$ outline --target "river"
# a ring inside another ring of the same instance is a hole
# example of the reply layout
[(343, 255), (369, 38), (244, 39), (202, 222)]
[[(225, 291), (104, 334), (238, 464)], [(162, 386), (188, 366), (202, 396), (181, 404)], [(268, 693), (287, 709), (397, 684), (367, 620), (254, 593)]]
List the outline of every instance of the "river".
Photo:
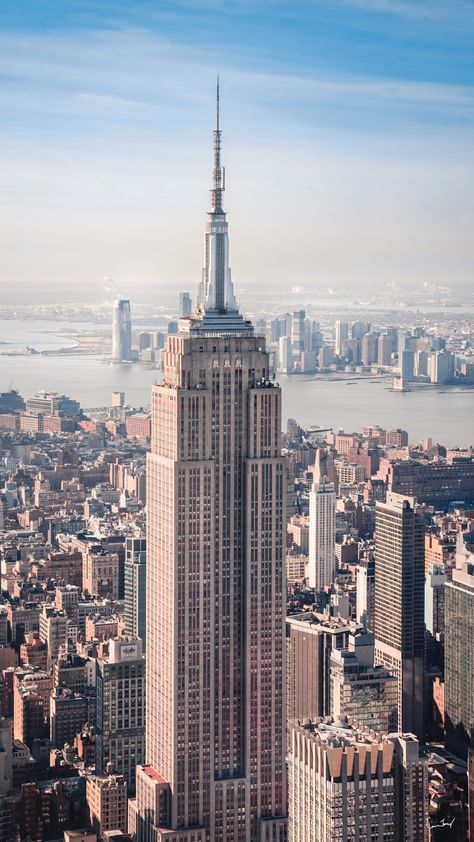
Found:
[[(474, 442), (474, 390), (440, 387), (401, 393), (390, 391), (388, 381), (355, 380), (348, 386), (346, 380), (330, 381), (301, 375), (292, 377), (278, 376), (283, 396), (283, 423), (292, 416), (304, 427), (313, 426), (340, 428), (350, 432), (359, 430), (365, 425), (379, 425), (386, 428), (401, 427), (409, 431), (410, 441), (417, 442), (427, 437), (449, 446), (466, 446)], [(160, 372), (138, 364), (112, 364), (102, 356), (88, 355), (37, 356), (0, 356), (0, 392), (14, 386), (25, 398), (42, 389), (64, 393), (78, 400), (84, 408), (110, 405), (112, 391), (125, 391), (127, 403), (133, 406), (148, 406), (152, 382), (160, 379)], [(0, 320), (0, 343), (0, 351), (20, 350), (27, 345), (44, 350), (76, 345), (74, 338), (79, 330), (111, 335), (106, 326), (87, 323), (65, 323)], [(59, 334), (70, 329), (72, 338), (67, 339)]]

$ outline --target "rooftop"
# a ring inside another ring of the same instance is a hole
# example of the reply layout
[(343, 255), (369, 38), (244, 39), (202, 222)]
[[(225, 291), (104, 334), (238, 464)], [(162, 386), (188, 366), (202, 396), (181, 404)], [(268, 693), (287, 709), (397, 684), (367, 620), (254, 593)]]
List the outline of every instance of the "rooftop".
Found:
[(162, 784), (166, 784), (167, 782), (151, 765), (147, 765), (142, 767), (143, 770), (148, 777), (153, 780), (157, 782)]

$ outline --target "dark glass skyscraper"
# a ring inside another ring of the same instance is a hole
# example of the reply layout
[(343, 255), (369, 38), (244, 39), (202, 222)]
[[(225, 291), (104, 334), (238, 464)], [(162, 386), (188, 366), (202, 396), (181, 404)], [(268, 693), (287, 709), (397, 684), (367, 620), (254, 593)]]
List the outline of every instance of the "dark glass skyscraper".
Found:
[(400, 495), (388, 493), (386, 503), (376, 502), (375, 581), (375, 662), (383, 665), (398, 678), (398, 731), (414, 733), (421, 740), (424, 735), (424, 527), (422, 518), (415, 511), (413, 498), (406, 498)]
[(112, 342), (112, 359), (118, 361), (131, 361), (131, 313), (129, 300), (122, 299), (118, 299), (114, 302), (113, 309)]

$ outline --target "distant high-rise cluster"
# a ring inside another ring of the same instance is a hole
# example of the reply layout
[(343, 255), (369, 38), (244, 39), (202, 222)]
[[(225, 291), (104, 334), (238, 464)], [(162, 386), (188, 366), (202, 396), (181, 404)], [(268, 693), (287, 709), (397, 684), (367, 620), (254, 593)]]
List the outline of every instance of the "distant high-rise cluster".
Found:
[(333, 326), (323, 324), (301, 309), (270, 319), (260, 319), (256, 324), (257, 332), (266, 337), (273, 370), (284, 375), (296, 375), (302, 373), (322, 373), (337, 371), (391, 375), (398, 384), (429, 383), (440, 385), (469, 384), (474, 383), (474, 363), (464, 356), (456, 354), (457, 344), (449, 348), (446, 339), (422, 327), (415, 327), (411, 330), (390, 324), (380, 327), (363, 320), (345, 321), (338, 319)]

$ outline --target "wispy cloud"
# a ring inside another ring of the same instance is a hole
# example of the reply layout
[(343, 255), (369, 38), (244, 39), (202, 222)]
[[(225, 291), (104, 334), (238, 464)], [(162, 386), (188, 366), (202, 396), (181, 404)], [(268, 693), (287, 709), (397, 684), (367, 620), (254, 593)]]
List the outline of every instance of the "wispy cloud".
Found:
[[(5, 80), (0, 95), (1, 110), (21, 111), (21, 123), (25, 118), (25, 102), (30, 102), (33, 114), (43, 107), (45, 113), (63, 113), (95, 117), (101, 110), (105, 120), (120, 117), (145, 120), (174, 113), (180, 123), (186, 109), (202, 108), (211, 101), (216, 65), (215, 56), (210, 50), (183, 47), (143, 31), (99, 31), (88, 34), (87, 39), (65, 36), (60, 38), (42, 35), (19, 38), (0, 36), (0, 71)], [(262, 107), (267, 117), (273, 111), (280, 123), (285, 123), (285, 113), (291, 114), (291, 119), (308, 124), (314, 119), (309, 105), (318, 103), (325, 107), (324, 118), (327, 123), (343, 108), (349, 109), (354, 116), (369, 108), (389, 114), (394, 108), (402, 124), (404, 109), (409, 109), (410, 120), (416, 119), (418, 108), (445, 117), (447, 113), (469, 120), (474, 116), (474, 86), (411, 79), (334, 74), (330, 71), (299, 74), (242, 68), (232, 63), (221, 68), (229, 92), (228, 109), (233, 98), (248, 109)]]
[(338, 97), (349, 100), (354, 106), (361, 105), (368, 100), (375, 101), (415, 103), (419, 104), (447, 106), (451, 105), (464, 106), (468, 109), (474, 108), (474, 85), (454, 85), (393, 78), (330, 78), (317, 78), (275, 74), (252, 74), (250, 83), (293, 91), (323, 97)]
[(152, 105), (149, 103), (128, 98), (103, 94), (98, 94), (85, 92), (77, 93), (77, 99), (80, 103), (97, 108), (102, 109), (135, 110), (133, 109), (142, 110), (148, 111)]
[[(225, 17), (214, 19), (206, 37), (200, 37), (211, 19), (200, 20), (198, 31), (194, 26), (202, 1), (144, 5), (149, 9), (138, 26), (142, 4), (120, 4), (134, 15), (133, 25), (119, 18), (106, 24), (92, 17), (86, 29), (57, 28), (0, 34), (0, 89), (1, 155), (7, 171), (0, 197), (0, 226), (10, 234), (0, 257), (0, 276), (22, 279), (32, 276), (69, 277), (73, 283), (107, 274), (134, 277), (141, 286), (197, 277), (201, 259), (201, 222), (207, 198), (215, 73), (222, 74), (226, 164), (230, 165), (228, 202), (233, 226), (232, 257), (239, 283), (263, 280), (284, 284), (289, 277), (310, 286), (314, 278), (377, 278), (389, 264), (394, 275), (415, 270), (428, 279), (452, 271), (466, 279), (471, 271), (474, 180), (472, 153), (474, 89), (472, 76), (449, 64), (449, 51), (427, 68), (423, 42), (407, 38), (406, 63), (385, 61), (383, 51), (393, 46), (392, 29), (411, 30), (410, 2), (374, 0), (323, 0), (294, 3), (227, 4)], [(193, 9), (193, 26), (181, 26), (179, 10)], [(205, 0), (205, 13), (213, 15), (214, 0)], [(246, 13), (246, 29), (239, 29), (240, 13)], [(154, 28), (148, 24), (155, 11), (160, 16)], [(370, 15), (378, 16), (374, 38)], [(295, 49), (287, 51), (290, 30)], [(327, 28), (315, 24), (316, 11)], [(451, 0), (457, 10), (462, 0)], [(394, 14), (404, 23), (395, 25)]]
[(430, 20), (434, 22), (448, 22), (451, 26), (462, 27), (474, 20), (474, 11), (472, 3), (467, 0), (449, 0), (449, 2), (433, 0), (388, 0), (330, 0), (340, 5), (358, 10), (368, 14), (382, 14), (414, 20)]

